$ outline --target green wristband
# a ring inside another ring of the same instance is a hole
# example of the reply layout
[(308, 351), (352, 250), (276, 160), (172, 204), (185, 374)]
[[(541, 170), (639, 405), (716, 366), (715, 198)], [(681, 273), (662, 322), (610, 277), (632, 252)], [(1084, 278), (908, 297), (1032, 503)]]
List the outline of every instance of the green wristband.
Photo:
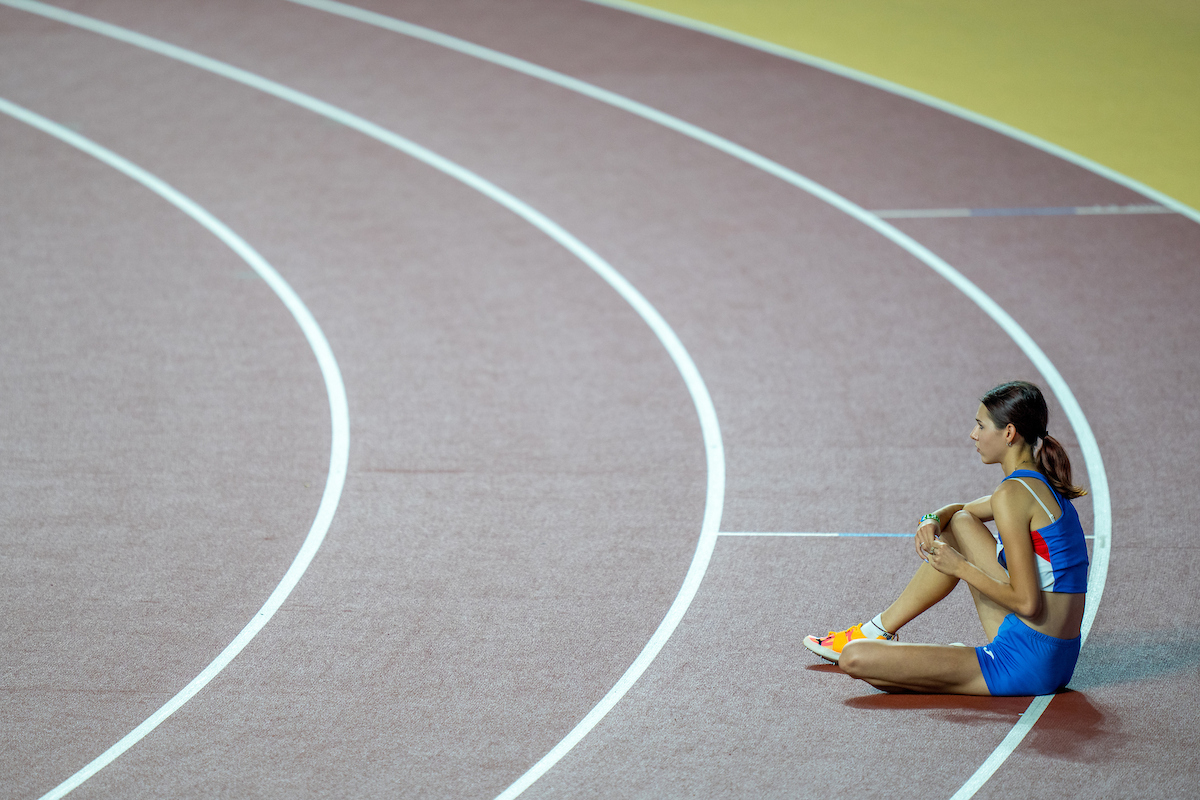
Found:
[(926, 521), (931, 521), (935, 522), (938, 526), (940, 531), (941, 525), (940, 517), (936, 514), (930, 513), (926, 514), (922, 517), (918, 527), (924, 525)]

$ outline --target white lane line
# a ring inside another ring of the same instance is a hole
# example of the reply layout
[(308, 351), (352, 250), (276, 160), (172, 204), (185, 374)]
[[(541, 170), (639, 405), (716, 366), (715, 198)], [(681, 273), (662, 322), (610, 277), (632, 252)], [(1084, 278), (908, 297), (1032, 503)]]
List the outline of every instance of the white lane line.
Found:
[(260, 609), (228, 646), (197, 676), (158, 710), (131, 732), (65, 781), (43, 796), (43, 800), (63, 797), (142, 739), (202, 689), (234, 659), (276, 613), (305, 572), (323, 541), (333, 519), (345, 481), (349, 448), (348, 406), (342, 377), (334, 355), (319, 325), (301, 299), (272, 266), (245, 241), (205, 209), (157, 177), (100, 145), (61, 125), (0, 97), (0, 112), (42, 131), (112, 167), (158, 195), (205, 228), (236, 253), (270, 286), (296, 320), (316, 357), (327, 390), (332, 426), (330, 464), (324, 492), (316, 515), (301, 548), (280, 582)]
[(465, 184), (526, 220), (581, 260), (624, 298), (657, 336), (680, 372), (698, 414), (707, 461), (707, 482), (705, 508), (695, 554), (675, 599), (643, 650), (607, 694), (561, 742), (514, 784), (517, 794), (543, 774), (589, 732), (634, 685), (671, 636), (695, 596), (709, 564), (719, 529), (725, 493), (725, 460), (720, 431), (713, 403), (699, 371), (681, 341), (655, 308), (621, 274), (578, 239), (537, 210), (488, 181), (428, 149), (356, 115), (281, 84), (183, 48), (111, 24), (31, 0), (0, 0), (2, 4), (100, 34), (172, 58), (282, 99), (365, 134), (412, 157)]
[(936, 109), (994, 131), (1078, 166), (1134, 191), (1200, 223), (1200, 212), (1160, 191), (1081, 155), (1022, 130), (933, 96), (885, 79), (809, 54), (697, 20), (624, 0), (583, 0), (591, 3), (616, 9), (640, 16), (702, 33), (793, 61), (891, 93)]
[[(930, 250), (870, 212), (800, 174), (713, 133), (628, 98), (538, 65), (424, 28), (328, 0), (290, 0), (297, 3), (335, 13), (428, 41), (547, 81), (617, 107), (712, 146), (812, 194), (877, 231), (934, 269), (977, 304), (1012, 338), (1034, 364), (1060, 402), (1081, 443), (1093, 496), (1096, 538), (1082, 637), (1085, 642), (1103, 592), (1108, 569), (1111, 529), (1111, 501), (1101, 455), (1088, 421), (1066, 382), (1041, 349), (1008, 313), (964, 276)], [(965, 800), (981, 786), (1029, 730), (1040, 714), (1035, 703), (987, 761), (955, 796), (955, 800)], [(1002, 131), (1137, 190), (1159, 202), (1200, 221), (1200, 215), (1168, 197), (1053, 146), (1033, 142), (1014, 129)], [(518, 795), (530, 782), (524, 776), (496, 799), (507, 800)], [(600, 3), (640, 13), (647, 9), (627, 3)], [(685, 25), (683, 19), (649, 12), (645, 15)]]
[(725, 537), (801, 537), (834, 538), (912, 538), (913, 534), (887, 533), (860, 533), (838, 532), (721, 532), (718, 536)]
[[(708, 145), (815, 196), (891, 240), (946, 279), (989, 315), (1030, 359), (1060, 403), (1078, 439), (1084, 457), (1093, 499), (1095, 543), (1088, 585), (1088, 598), (1081, 634), (1085, 643), (1106, 585), (1111, 543), (1111, 497), (1098, 443), (1083, 412), (1066, 381), (1038, 345), (1010, 315), (977, 286), (929, 249), (882, 219), (831, 190), (751, 150), (690, 123), (623, 96), (539, 65), (425, 28), (330, 0), (289, 0), (294, 2), (404, 34), (552, 83), (626, 111)], [(1104, 176), (1200, 222), (1200, 213), (1165, 195), (1095, 163), (1008, 126), (864, 74), (717, 28), (619, 0), (587, 0), (725, 38), (830, 71), (921, 102), (993, 129)], [(1036, 701), (996, 750), (952, 800), (965, 800), (976, 792), (1028, 732), (1040, 714)], [(496, 799), (510, 800), (531, 783), (524, 775)], [(556, 746), (554, 753), (566, 753)]]
[[(720, 532), (717, 536), (724, 537), (820, 537), (843, 538), (912, 538), (914, 534), (896, 533), (850, 532)], [(1094, 539), (1094, 535), (1085, 535), (1085, 539), (1089, 540)]]
[[(881, 228), (890, 225), (860, 208), (861, 214), (846, 211), (907, 249), (965, 293), (1003, 328), (1032, 361), (1059, 400), (1077, 436), (1083, 453), (1093, 499), (1094, 548), (1088, 584), (1087, 605), (1081, 627), (1081, 641), (1086, 642), (1103, 594), (1109, 566), (1111, 543), (1111, 500), (1106, 473), (1096, 439), (1078, 403), (1060, 373), (1022, 328), (1004, 311), (972, 283), (913, 239), (914, 249)], [(585, 0), (717, 37), (811, 66), (923, 104), (997, 132), (1083, 168), (1134, 191), (1199, 223), (1200, 212), (1153, 188), (1080, 155), (1021, 130), (931, 96), (838, 64), (714, 26), (623, 0)], [(1054, 696), (1036, 697), (1021, 718), (979, 768), (950, 799), (968, 800), (981, 788), (1026, 736)]]
[(1157, 204), (1139, 204), (1135, 205), (1109, 205), (1087, 206), (990, 208), (940, 208), (876, 210), (871, 212), (882, 219), (910, 219), (988, 217), (1063, 216), (1094, 216), (1164, 214), (1177, 214), (1176, 210)]

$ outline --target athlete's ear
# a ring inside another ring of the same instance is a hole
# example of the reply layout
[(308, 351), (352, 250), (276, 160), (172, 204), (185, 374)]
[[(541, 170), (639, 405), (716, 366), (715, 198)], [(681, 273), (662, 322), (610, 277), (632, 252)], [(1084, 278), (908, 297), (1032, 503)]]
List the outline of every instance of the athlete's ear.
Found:
[(1010, 423), (1005, 427), (1005, 436), (1007, 444), (1011, 447), (1014, 442), (1017, 434), (1014, 424)]

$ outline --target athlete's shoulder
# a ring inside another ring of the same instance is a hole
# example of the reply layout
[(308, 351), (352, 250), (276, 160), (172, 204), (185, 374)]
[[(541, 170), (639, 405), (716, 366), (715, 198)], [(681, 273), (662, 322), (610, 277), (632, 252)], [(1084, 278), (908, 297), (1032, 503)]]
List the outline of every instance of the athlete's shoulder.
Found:
[(1001, 513), (1005, 511), (1015, 513), (1023, 512), (1033, 502), (1030, 493), (1010, 479), (1005, 479), (993, 492), (991, 502), (994, 514), (998, 509)]
[(1006, 497), (1017, 496), (1017, 492), (1021, 487), (1015, 485), (1016, 482), (1010, 477), (1004, 479), (996, 488), (992, 494), (993, 502), (997, 499)]

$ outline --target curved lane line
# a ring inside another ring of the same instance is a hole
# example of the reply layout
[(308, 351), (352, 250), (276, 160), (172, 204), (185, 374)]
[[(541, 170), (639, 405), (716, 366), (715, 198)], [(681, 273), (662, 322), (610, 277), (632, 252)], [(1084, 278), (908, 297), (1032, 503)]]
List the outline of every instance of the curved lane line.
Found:
[[(695, 20), (622, 0), (583, 0), (706, 34), (794, 61), (906, 98), (997, 132), (1087, 170), (1136, 192), (1199, 223), (1200, 212), (1160, 191), (1085, 157), (1014, 127), (916, 90), (824, 59)], [(1020, 331), (1020, 339), (969, 291), (931, 262), (926, 262), (984, 308), (1014, 339), (1043, 375), (1063, 407), (1080, 443), (1089, 477), (1093, 499), (1095, 545), (1089, 574), (1087, 605), (1081, 627), (1081, 640), (1085, 643), (1096, 615), (1106, 582), (1111, 548), (1111, 501), (1106, 474), (1095, 437), (1080, 407), (1061, 376), (1033, 341), (1012, 321), (1015, 330)], [(984, 762), (949, 800), (970, 800), (1014, 751), (1046, 709), (1054, 695), (1035, 697), (1020, 719)], [(1036, 359), (1021, 340), (1025, 338), (1041, 357)], [(960, 275), (965, 285), (973, 285)], [(1054, 377), (1043, 368), (1043, 361)]]
[(906, 98), (989, 129), (1083, 168), (1151, 199), (1199, 223), (1200, 212), (1160, 191), (1086, 157), (1020, 129), (912, 88), (810, 54), (697, 20), (624, 0), (581, 0), (596, 5), (608, 7), (661, 22), (692, 30), (803, 64)]
[(321, 545), (330, 526), (340, 499), (347, 471), (349, 447), (348, 405), (341, 373), (331, 349), (321, 329), (301, 299), (273, 267), (245, 241), (202, 207), (157, 177), (100, 145), (46, 118), (0, 97), (0, 112), (44, 132), (106, 164), (154, 192), (205, 228), (241, 257), (273, 290), (296, 320), (315, 355), (327, 390), (332, 426), (330, 465), (324, 492), (316, 515), (300, 550), (280, 582), (261, 608), (227, 647), (193, 680), (140, 725), (68, 779), (43, 796), (42, 800), (61, 798), (106, 766), (143, 738), (201, 690), (229, 664), (269, 621), (297, 584)]
[(719, 530), (725, 491), (725, 461), (719, 426), (712, 400), (699, 372), (683, 344), (659, 312), (622, 275), (587, 246), (548, 217), (492, 183), (432, 151), (352, 113), (268, 79), (183, 48), (111, 24), (31, 0), (0, 0), (3, 4), (134, 45), (224, 77), (296, 105), (358, 131), (400, 151), (473, 188), (533, 225), (581, 260), (623, 297), (657, 336), (681, 374), (699, 417), (707, 464), (706, 500), (699, 539), (691, 564), (671, 607), (639, 655), (604, 697), (555, 748), (525, 774), (526, 786), (536, 780), (588, 733), (634, 685), (671, 636), (695, 596), (709, 564)]
[[(1111, 500), (1104, 466), (1096, 439), (1082, 410), (1066, 382), (1047, 356), (1020, 325), (981, 289), (929, 249), (879, 217), (820, 184), (745, 147), (657, 109), (586, 82), (515, 57), (446, 34), (332, 0), (288, 0), (293, 3), (339, 15), (435, 44), (565, 88), (628, 112), (692, 138), (804, 190), (883, 235), (930, 267), (972, 300), (1008, 334), (1040, 372), (1063, 408), (1083, 450), (1093, 500), (1095, 541), (1089, 578), (1087, 606), (1081, 629), (1082, 640), (1086, 641), (1103, 593), (1108, 570), (1111, 542)], [(630, 3), (587, 0), (709, 33), (800, 61), (904, 96), (989, 127), (1131, 188), (1200, 222), (1200, 214), (1177, 201), (1102, 166), (1019, 131), (904, 88), (815, 59), (811, 63), (792, 51), (777, 53), (756, 40), (743, 41), (720, 29), (706, 27), (673, 15), (653, 13)], [(951, 800), (967, 800), (988, 780), (1034, 725), (1052, 696), (1036, 698), (1016, 725), (971, 778), (954, 795)], [(523, 777), (496, 800), (510, 800), (531, 783)]]

